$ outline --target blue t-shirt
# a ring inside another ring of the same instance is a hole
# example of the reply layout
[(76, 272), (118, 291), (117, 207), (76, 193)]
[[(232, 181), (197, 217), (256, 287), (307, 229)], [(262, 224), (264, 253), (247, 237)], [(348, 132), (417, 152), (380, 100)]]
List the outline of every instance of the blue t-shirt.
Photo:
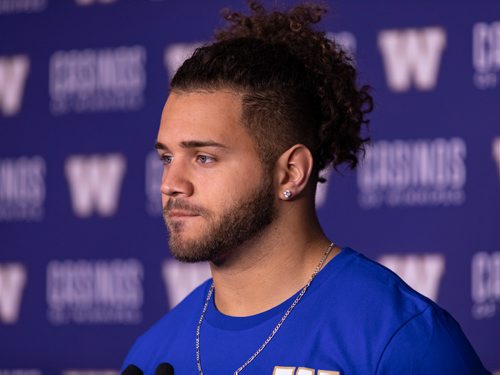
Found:
[[(412, 289), (391, 271), (349, 248), (345, 248), (321, 270), (302, 299), (288, 317), (279, 331), (260, 354), (243, 370), (242, 374), (267, 375), (306, 375), (433, 374), (488, 374), (457, 323), (446, 311)], [(204, 375), (218, 375), (233, 374), (263, 343), (297, 295), (265, 312), (250, 317), (232, 317), (218, 312), (212, 296), (200, 332), (201, 361)], [(211, 279), (197, 288), (182, 302), (167, 314), (135, 342), (123, 365), (135, 364), (147, 374), (153, 374), (157, 365), (163, 362), (172, 364), (177, 375), (198, 374), (195, 347), (196, 329), (211, 281)]]

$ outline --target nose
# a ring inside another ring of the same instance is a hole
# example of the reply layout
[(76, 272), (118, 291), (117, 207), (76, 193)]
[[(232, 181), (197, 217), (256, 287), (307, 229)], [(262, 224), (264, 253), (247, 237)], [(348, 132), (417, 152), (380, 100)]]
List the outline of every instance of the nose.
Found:
[(192, 182), (191, 182), (186, 168), (184, 168), (180, 162), (172, 161), (169, 165), (165, 165), (163, 171), (161, 187), (161, 193), (171, 197), (184, 196), (188, 196), (192, 195), (194, 188)]

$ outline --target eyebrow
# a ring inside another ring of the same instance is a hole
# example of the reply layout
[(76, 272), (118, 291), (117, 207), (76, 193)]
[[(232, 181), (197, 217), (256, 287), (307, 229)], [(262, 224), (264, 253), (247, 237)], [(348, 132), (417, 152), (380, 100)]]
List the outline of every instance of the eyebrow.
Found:
[[(186, 148), (212, 147), (215, 147), (227, 149), (229, 147), (225, 145), (211, 140), (191, 140), (189, 141), (183, 141), (180, 143), (181, 147)], [(156, 142), (155, 145), (155, 149), (160, 150), (168, 150), (168, 147), (164, 144), (160, 142)]]

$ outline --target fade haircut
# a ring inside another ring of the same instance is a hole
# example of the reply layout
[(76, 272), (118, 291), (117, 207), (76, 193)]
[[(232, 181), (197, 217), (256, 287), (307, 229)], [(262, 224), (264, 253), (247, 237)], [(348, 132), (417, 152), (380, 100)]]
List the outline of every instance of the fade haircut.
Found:
[(327, 8), (323, 5), (306, 3), (284, 11), (268, 11), (257, 1), (249, 1), (250, 15), (225, 9), (222, 13), (228, 24), (226, 28), (216, 32), (215, 42), (197, 49), (192, 56), (183, 63), (171, 80), (171, 92), (181, 92), (230, 90), (242, 95), (242, 122), (254, 139), (262, 161), (271, 167), (279, 156), (294, 144), (301, 143), (308, 147), (314, 158), (314, 180), (322, 181), (318, 172), (330, 165), (335, 168), (344, 163), (353, 170), (358, 164), (358, 155), (369, 138), (362, 136), (362, 127), (369, 122), (365, 115), (373, 109), (373, 101), (368, 86), (357, 87), (356, 72), (352, 60), (336, 42), (327, 38), (324, 32), (314, 30), (313, 26), (320, 21)]

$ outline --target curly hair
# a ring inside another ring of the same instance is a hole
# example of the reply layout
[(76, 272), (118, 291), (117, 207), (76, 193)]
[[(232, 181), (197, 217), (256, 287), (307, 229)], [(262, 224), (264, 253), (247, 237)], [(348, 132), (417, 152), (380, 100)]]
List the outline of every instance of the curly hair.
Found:
[(358, 87), (356, 81), (357, 74), (350, 57), (336, 42), (327, 38), (324, 32), (313, 30), (313, 25), (319, 22), (327, 9), (323, 4), (303, 3), (286, 11), (268, 11), (257, 1), (249, 1), (250, 15), (224, 9), (223, 16), (228, 23), (226, 28), (215, 33), (215, 42), (197, 49), (192, 56), (178, 69), (171, 82), (171, 91), (215, 90), (228, 89), (242, 94), (243, 122), (255, 140), (263, 161), (271, 165), (285, 150), (297, 143), (305, 144), (310, 150), (314, 158), (315, 178), (320, 181), (319, 172), (330, 164), (335, 168), (345, 162), (352, 170), (357, 166), (359, 153), (364, 151), (364, 144), (370, 139), (362, 136), (362, 127), (370, 122), (366, 116), (373, 108), (373, 100), (369, 93), (369, 86)]

